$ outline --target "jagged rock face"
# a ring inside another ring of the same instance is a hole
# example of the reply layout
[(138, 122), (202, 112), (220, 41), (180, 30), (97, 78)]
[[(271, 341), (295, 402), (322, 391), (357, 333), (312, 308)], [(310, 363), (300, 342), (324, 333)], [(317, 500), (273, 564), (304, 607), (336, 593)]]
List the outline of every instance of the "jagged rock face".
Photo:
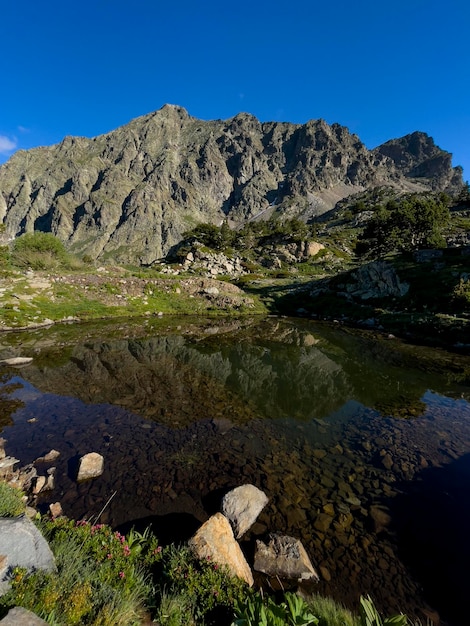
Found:
[(460, 189), (463, 183), (463, 171), (461, 167), (451, 168), (452, 155), (436, 146), (432, 138), (425, 133), (415, 132), (398, 139), (393, 139), (376, 148), (374, 153), (391, 158), (398, 170), (410, 179), (417, 179), (433, 190), (438, 190), (454, 192)]
[[(96, 138), (68, 137), (55, 146), (18, 152), (0, 168), (0, 217), (10, 237), (34, 230), (52, 232), (68, 244), (72, 251), (121, 262), (150, 263), (164, 255), (180, 239), (183, 232), (199, 222), (219, 223), (226, 218), (237, 224), (259, 215), (269, 215), (274, 206), (305, 219), (331, 209), (339, 199), (368, 187), (386, 184), (409, 190), (449, 188), (463, 182), (461, 168), (451, 168), (451, 156), (435, 146), (425, 144), (415, 151), (411, 142), (395, 139), (397, 147), (385, 145), (373, 151), (367, 150), (357, 137), (338, 124), (329, 125), (321, 119), (302, 125), (283, 123), (261, 123), (251, 115), (240, 114), (226, 121), (203, 121), (193, 118), (181, 107), (166, 105), (157, 112), (141, 117), (114, 131)], [(409, 178), (419, 179), (419, 186)]]

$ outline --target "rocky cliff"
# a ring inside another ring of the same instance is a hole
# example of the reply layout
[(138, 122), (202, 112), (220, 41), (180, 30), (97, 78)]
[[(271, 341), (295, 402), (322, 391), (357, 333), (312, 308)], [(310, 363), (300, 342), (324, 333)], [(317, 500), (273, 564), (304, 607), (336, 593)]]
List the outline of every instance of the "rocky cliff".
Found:
[(462, 186), (462, 169), (451, 167), (451, 155), (435, 146), (432, 139), (420, 133), (389, 142), (371, 152), (344, 127), (317, 120), (301, 125), (286, 123), (261, 123), (253, 116), (242, 113), (226, 121), (202, 121), (191, 117), (182, 107), (166, 105), (158, 111), (136, 119), (115, 131), (93, 138), (67, 137), (58, 145), (18, 152), (0, 168), (0, 219), (10, 237), (34, 230), (52, 232), (66, 242), (72, 251), (118, 262), (150, 263), (161, 257), (180, 239), (183, 232), (199, 222), (221, 223), (225, 218), (235, 225), (260, 215), (267, 216), (274, 210), (307, 219), (332, 208), (338, 200), (371, 186), (390, 185), (406, 191), (432, 189), (453, 191)]

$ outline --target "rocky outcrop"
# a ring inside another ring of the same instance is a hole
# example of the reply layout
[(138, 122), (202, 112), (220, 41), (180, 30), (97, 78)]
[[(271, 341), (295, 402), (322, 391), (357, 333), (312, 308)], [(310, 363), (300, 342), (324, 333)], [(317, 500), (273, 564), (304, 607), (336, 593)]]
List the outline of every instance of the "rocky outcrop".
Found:
[(433, 139), (423, 132), (415, 132), (398, 139), (392, 139), (373, 150), (375, 154), (387, 157), (392, 160), (398, 171), (408, 178), (423, 183), (430, 189), (446, 191), (453, 193), (459, 191), (462, 187), (462, 167), (452, 168), (452, 155), (436, 146)]
[(35, 230), (51, 232), (60, 237), (72, 251), (118, 262), (151, 263), (164, 256), (190, 226), (199, 222), (221, 223), (227, 218), (233, 226), (258, 216), (268, 216), (275, 208), (279, 213), (306, 219), (331, 209), (338, 200), (369, 187), (387, 184), (402, 190), (451, 189), (462, 182), (462, 169), (451, 167), (451, 156), (428, 142), (418, 141), (419, 147), (405, 138), (370, 151), (347, 128), (320, 120), (312, 120), (303, 125), (284, 123), (261, 123), (253, 116), (243, 113), (224, 121), (203, 121), (192, 118), (182, 107), (166, 105), (158, 111), (136, 119), (115, 131), (94, 138), (68, 137), (55, 146), (16, 152), (0, 169), (0, 217), (10, 238)]
[(401, 282), (396, 271), (392, 265), (384, 261), (375, 261), (362, 266), (351, 274), (351, 278), (354, 282), (349, 283), (346, 287), (347, 293), (362, 300), (367, 300), (375, 298), (392, 297), (402, 297), (409, 291), (409, 284)]
[(189, 270), (198, 270), (206, 273), (206, 277), (213, 278), (222, 275), (236, 278), (247, 273), (243, 269), (241, 258), (237, 256), (231, 258), (220, 252), (219, 253), (207, 250), (200, 245), (194, 245), (191, 250), (187, 253), (182, 261), (182, 269), (186, 271)]

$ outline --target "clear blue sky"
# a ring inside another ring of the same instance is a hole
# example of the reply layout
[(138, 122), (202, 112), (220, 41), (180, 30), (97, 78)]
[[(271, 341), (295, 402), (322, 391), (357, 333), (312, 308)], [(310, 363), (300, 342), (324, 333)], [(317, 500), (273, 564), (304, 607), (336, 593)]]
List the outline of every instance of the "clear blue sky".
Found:
[(464, 179), (470, 180), (470, 3), (466, 0), (290, 0), (265, 2), (259, 0), (180, 2), (153, 0), (6, 0), (1, 4), (0, 69), (0, 163), (17, 149), (57, 143), (66, 135), (96, 136), (169, 103), (184, 106), (191, 115), (203, 119), (225, 119), (245, 110), (261, 119), (301, 123), (318, 118), (345, 125), (371, 149), (384, 141), (418, 130), (429, 133), (440, 147), (453, 153), (453, 164), (464, 166)]

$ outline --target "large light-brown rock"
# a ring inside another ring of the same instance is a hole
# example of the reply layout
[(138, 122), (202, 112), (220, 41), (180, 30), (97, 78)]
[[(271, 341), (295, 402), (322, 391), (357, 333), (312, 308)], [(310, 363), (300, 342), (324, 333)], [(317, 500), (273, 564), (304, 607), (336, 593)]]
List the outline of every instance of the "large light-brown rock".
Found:
[(80, 460), (78, 472), (77, 476), (77, 480), (80, 481), (98, 477), (103, 473), (104, 469), (104, 460), (103, 456), (97, 453), (93, 452), (84, 455)]
[(199, 559), (210, 559), (220, 565), (225, 565), (233, 575), (238, 577), (246, 581), (248, 585), (253, 586), (253, 576), (250, 568), (242, 552), (240, 547), (235, 539), (228, 519), (220, 513), (217, 513), (204, 523), (189, 542), (189, 546)]
[(237, 540), (251, 527), (269, 500), (265, 493), (253, 485), (247, 484), (235, 488), (226, 494), (222, 501), (222, 512), (229, 520)]

